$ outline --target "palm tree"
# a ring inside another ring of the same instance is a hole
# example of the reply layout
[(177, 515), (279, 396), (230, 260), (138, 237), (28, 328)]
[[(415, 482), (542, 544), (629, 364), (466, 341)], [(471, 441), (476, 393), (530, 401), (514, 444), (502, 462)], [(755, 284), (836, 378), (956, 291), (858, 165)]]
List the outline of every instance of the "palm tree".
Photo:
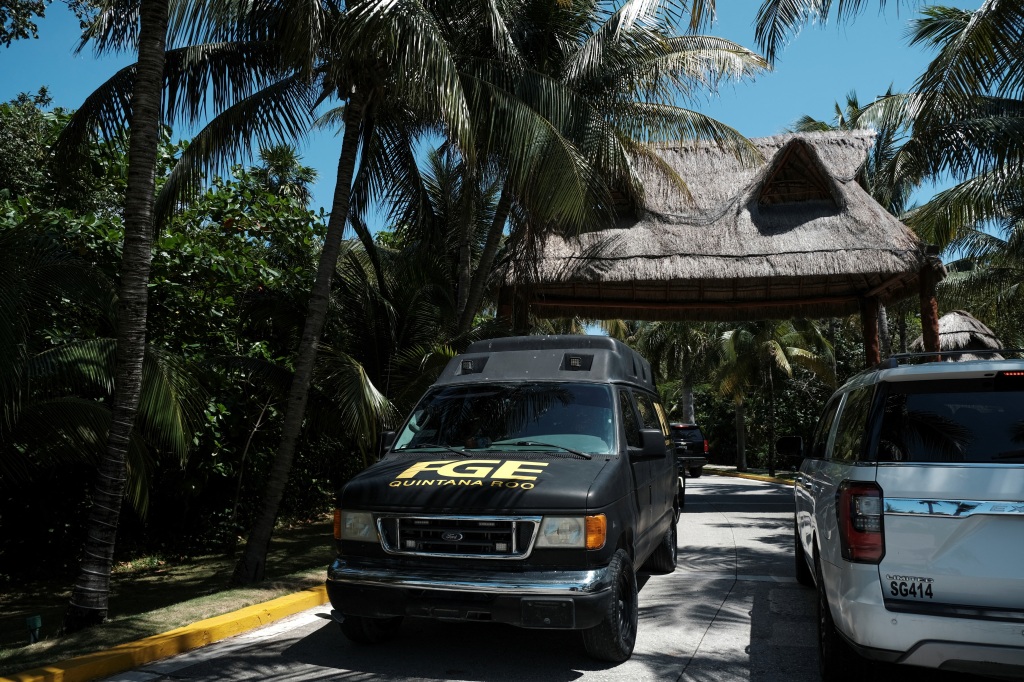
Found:
[(110, 578), (119, 514), (125, 488), (126, 461), (140, 399), (145, 352), (147, 299), (154, 227), (153, 211), (155, 188), (155, 172), (161, 120), (160, 109), (169, 0), (141, 0), (138, 10), (139, 28), (137, 47), (139, 56), (136, 77), (132, 88), (127, 182), (125, 194), (125, 231), (118, 308), (117, 352), (112, 415), (105, 455), (99, 463), (87, 525), (86, 539), (80, 570), (64, 621), (64, 630), (70, 632), (104, 621), (107, 614)]
[(890, 164), (891, 172), (920, 177), (950, 176), (956, 184), (907, 214), (905, 220), (922, 238), (943, 248), (953, 261), (949, 266), (952, 276), (938, 289), (945, 308), (968, 306), (1002, 333), (1015, 332), (1016, 280), (1019, 270), (1019, 223), (1024, 210), (1021, 169), (1024, 165), (1024, 145), (1020, 131), (1024, 117), (1024, 85), (1021, 78), (1024, 54), (1019, 41), (1020, 27), (1024, 21), (1024, 2), (984, 2), (973, 12), (954, 8), (930, 7), (912, 24), (911, 43), (926, 45), (938, 52), (916, 84), (912, 95), (903, 96), (900, 104), (913, 122), (913, 134)]
[(265, 574), (265, 556), (290, 470), (305, 411), (319, 342), (327, 314), (331, 284), (349, 214), (358, 157), (362, 154), (361, 182), (376, 182), (378, 176), (370, 170), (387, 154), (389, 139), (406, 140), (412, 112), (422, 121), (444, 126), (462, 143), (468, 138), (467, 112), (454, 61), (432, 11), (416, 0), (397, 7), (391, 3), (354, 2), (340, 18), (339, 43), (330, 46), (330, 55), (321, 55), (320, 74), (326, 94), (332, 94), (345, 102), (340, 118), (344, 129), (332, 210), (295, 364), (294, 374), (285, 407), (281, 438), (267, 484), (263, 507), (249, 535), (245, 549), (234, 571), (235, 582), (246, 583), (262, 580)]
[(685, 423), (695, 423), (693, 386), (708, 376), (719, 360), (719, 324), (680, 322), (648, 322), (640, 324), (636, 332), (627, 341), (649, 360), (659, 384), (667, 380), (678, 380), (680, 384), (678, 405), (671, 406), (670, 411), (678, 411), (678, 419)]
[(768, 466), (770, 476), (774, 474), (775, 409), (775, 384), (779, 373), (785, 378), (792, 378), (794, 366), (802, 366), (830, 385), (834, 384), (835, 378), (831, 347), (813, 321), (762, 321), (745, 323), (721, 335), (723, 360), (718, 370), (716, 378), (721, 394), (733, 398), (736, 405), (737, 469), (746, 470), (744, 398), (752, 388), (766, 391), (769, 405)]
[(1024, 55), (1019, 39), (1020, 27), (1024, 21), (1024, 2), (985, 2), (975, 12), (939, 7), (928, 8), (923, 18), (912, 23), (912, 42), (924, 44), (939, 51), (915, 86), (917, 100), (913, 103), (914, 133), (910, 142), (925, 171), (931, 175), (947, 172), (959, 183), (939, 194), (907, 218), (909, 224), (941, 247), (967, 247), (978, 238), (976, 231), (989, 222), (1013, 222), (1024, 204), (1022, 169), (1024, 165), (1024, 145), (1020, 131), (1024, 117), (1024, 83), (1021, 78)]

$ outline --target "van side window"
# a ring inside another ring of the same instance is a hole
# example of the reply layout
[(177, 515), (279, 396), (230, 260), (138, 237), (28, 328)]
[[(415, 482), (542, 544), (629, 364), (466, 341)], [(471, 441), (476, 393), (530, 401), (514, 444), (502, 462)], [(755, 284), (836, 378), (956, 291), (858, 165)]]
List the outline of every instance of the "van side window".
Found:
[(636, 414), (633, 408), (632, 402), (629, 391), (623, 390), (619, 390), (620, 411), (623, 427), (625, 432), (627, 445), (633, 447), (641, 447), (642, 443), (640, 433), (640, 429)]
[(848, 395), (840, 417), (833, 452), (832, 459), (841, 461), (854, 462), (861, 458), (867, 422), (873, 400), (874, 386), (852, 390)]
[(663, 406), (661, 402), (655, 402), (654, 404), (663, 434), (667, 437), (671, 437), (671, 427), (669, 426), (669, 422)]
[(633, 392), (635, 397), (642, 424), (642, 428), (647, 429), (655, 429), (662, 430), (662, 426), (659, 420), (658, 415), (650, 396), (637, 392)]
[(827, 447), (830, 431), (839, 406), (841, 402), (841, 396), (836, 396), (827, 404), (818, 422), (814, 432), (810, 451), (807, 456), (811, 458), (824, 459), (827, 453)]

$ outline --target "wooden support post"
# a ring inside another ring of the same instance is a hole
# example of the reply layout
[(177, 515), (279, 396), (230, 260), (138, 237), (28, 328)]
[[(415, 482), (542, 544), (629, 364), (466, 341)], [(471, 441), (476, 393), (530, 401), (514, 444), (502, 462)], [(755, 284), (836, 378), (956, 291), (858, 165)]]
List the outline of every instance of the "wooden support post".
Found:
[[(936, 296), (936, 289), (939, 278), (936, 270), (932, 263), (928, 262), (922, 269), (920, 275), (920, 302), (923, 344), (926, 352), (938, 353), (940, 348), (938, 307)], [(937, 355), (934, 360), (938, 360), (942, 357)]]
[(861, 309), (862, 329), (866, 362), (867, 367), (874, 367), (881, 362), (878, 320), (879, 302), (877, 298), (866, 298), (861, 300)]
[(497, 319), (511, 330), (513, 327), (513, 303), (514, 293), (512, 288), (507, 286), (501, 286), (498, 292), (497, 299)]
[(530, 326), (529, 321), (529, 298), (525, 287), (518, 287), (514, 290), (513, 303), (512, 330), (515, 335), (525, 335), (529, 333)]

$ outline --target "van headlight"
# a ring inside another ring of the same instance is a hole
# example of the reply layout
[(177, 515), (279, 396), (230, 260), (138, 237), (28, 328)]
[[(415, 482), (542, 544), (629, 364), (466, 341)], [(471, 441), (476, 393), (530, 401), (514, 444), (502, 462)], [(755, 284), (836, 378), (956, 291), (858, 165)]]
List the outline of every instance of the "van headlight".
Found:
[(607, 521), (604, 514), (581, 517), (544, 517), (535, 547), (542, 548), (574, 548), (599, 549), (603, 548), (606, 540), (607, 528)]
[(373, 519), (372, 513), (346, 510), (340, 510), (340, 540), (377, 542), (378, 538)]
[(539, 536), (536, 544), (537, 548), (546, 547), (577, 548), (584, 546), (585, 537), (584, 528), (584, 519), (580, 517), (545, 517), (542, 521)]

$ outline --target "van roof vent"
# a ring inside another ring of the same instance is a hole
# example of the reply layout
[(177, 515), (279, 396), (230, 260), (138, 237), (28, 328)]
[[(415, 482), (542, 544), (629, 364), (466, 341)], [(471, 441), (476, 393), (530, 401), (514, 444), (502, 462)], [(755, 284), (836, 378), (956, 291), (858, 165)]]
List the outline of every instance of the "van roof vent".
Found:
[(592, 367), (594, 358), (594, 354), (585, 354), (570, 352), (564, 354), (560, 368), (563, 371), (590, 371)]
[(459, 374), (463, 375), (481, 373), (487, 363), (489, 356), (479, 356), (481, 357), (462, 358)]

